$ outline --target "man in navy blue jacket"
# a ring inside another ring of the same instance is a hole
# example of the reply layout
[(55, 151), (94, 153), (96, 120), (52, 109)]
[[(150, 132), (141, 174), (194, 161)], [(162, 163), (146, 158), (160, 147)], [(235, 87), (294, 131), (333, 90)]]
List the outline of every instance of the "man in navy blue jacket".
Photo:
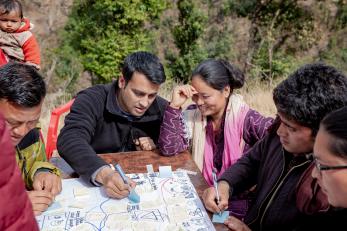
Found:
[[(65, 125), (59, 134), (57, 146), (59, 153), (84, 180), (98, 186), (104, 186), (109, 197), (120, 198), (126, 197), (129, 193), (130, 188), (124, 184), (119, 174), (110, 168), (97, 154), (141, 150), (152, 150), (156, 148), (160, 126), (167, 103), (165, 99), (158, 96), (159, 87), (165, 80), (164, 68), (157, 57), (150, 53), (139, 51), (131, 54), (125, 58), (122, 73), (118, 80), (106, 85), (97, 85), (82, 91), (77, 95), (70, 112), (65, 119)], [(130, 181), (130, 187), (134, 187), (134, 182)]]

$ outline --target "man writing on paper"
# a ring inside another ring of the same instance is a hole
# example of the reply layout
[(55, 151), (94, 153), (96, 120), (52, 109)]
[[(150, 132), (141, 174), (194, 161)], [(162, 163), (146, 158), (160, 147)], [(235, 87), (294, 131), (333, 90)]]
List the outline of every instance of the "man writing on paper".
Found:
[(59, 134), (57, 147), (60, 154), (77, 173), (86, 181), (98, 186), (103, 186), (108, 196), (116, 198), (125, 198), (136, 184), (129, 179), (130, 188), (124, 183), (119, 174), (110, 168), (97, 154), (141, 150), (151, 150), (155, 149), (164, 112), (168, 102), (157, 95), (160, 86), (165, 80), (164, 68), (157, 57), (150, 53), (141, 51), (130, 54), (125, 58), (122, 73), (118, 80), (109, 84), (93, 86), (79, 93), (76, 98), (70, 112), (65, 119), (65, 125)]
[(59, 170), (53, 165), (47, 161), (46, 157), (44, 144), (40, 136), (40, 132), (37, 125), (41, 112), (42, 105), (46, 92), (46, 87), (42, 77), (33, 67), (27, 65), (16, 63), (10, 63), (0, 68), (0, 109), (10, 130), (10, 134), (12, 142), (16, 149), (16, 159), (18, 164), (29, 195), (35, 215), (37, 215), (46, 210), (52, 202), (54, 198), (61, 190), (61, 179)]

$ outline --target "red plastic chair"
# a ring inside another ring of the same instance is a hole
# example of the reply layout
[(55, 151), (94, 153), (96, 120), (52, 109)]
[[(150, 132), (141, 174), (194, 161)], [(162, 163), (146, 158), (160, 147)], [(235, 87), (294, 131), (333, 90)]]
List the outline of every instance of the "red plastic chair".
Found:
[(7, 60), (5, 55), (2, 49), (0, 49), (0, 67), (8, 63), (8, 60)]
[(51, 113), (50, 121), (48, 130), (47, 134), (46, 145), (46, 156), (48, 161), (51, 158), (54, 151), (55, 150), (56, 150), (58, 128), (59, 119), (62, 114), (70, 110), (71, 107), (74, 101), (74, 98), (67, 103), (53, 110)]

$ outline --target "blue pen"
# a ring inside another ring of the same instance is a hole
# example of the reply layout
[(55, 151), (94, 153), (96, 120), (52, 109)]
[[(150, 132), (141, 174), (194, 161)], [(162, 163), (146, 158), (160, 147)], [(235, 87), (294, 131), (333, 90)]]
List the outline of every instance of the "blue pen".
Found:
[(119, 173), (125, 184), (128, 184), (127, 178), (124, 173), (120, 165), (118, 164), (117, 164), (113, 166), (115, 167), (115, 168), (118, 173)]
[[(139, 203), (140, 201), (140, 196), (132, 189), (131, 189), (129, 194), (128, 196), (129, 200), (130, 200), (135, 203)], [(114, 165), (114, 166), (116, 170), (120, 175), (124, 183), (128, 185), (128, 181), (126, 176), (121, 167), (119, 164), (118, 164)]]
[[(212, 173), (214, 187), (217, 199), (217, 204), (221, 203), (220, 202), (220, 198), (218, 188), (217, 177), (215, 168), (213, 168)], [(221, 216), (221, 212), (219, 212), (220, 217)]]

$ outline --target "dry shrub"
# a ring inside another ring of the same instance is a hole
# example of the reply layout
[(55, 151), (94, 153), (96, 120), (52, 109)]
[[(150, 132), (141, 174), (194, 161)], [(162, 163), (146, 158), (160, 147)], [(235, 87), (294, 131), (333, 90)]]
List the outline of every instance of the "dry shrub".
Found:
[(249, 80), (245, 85), (245, 86), (237, 92), (244, 96), (244, 98), (251, 108), (257, 111), (265, 116), (269, 116), (274, 117), (276, 113), (276, 108), (273, 102), (272, 95), (272, 91), (279, 81), (279, 80), (275, 82), (263, 82), (259, 80)]

